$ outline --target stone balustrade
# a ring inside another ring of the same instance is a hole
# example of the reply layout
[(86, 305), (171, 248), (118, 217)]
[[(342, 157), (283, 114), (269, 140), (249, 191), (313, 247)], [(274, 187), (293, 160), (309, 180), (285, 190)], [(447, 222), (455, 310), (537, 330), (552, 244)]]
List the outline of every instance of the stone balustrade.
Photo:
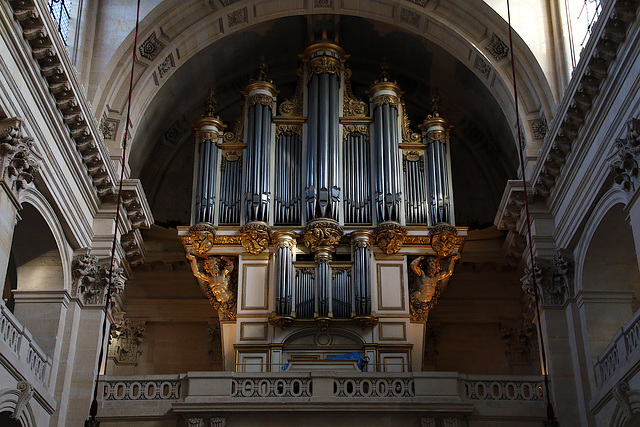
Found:
[(52, 361), (37, 344), (34, 340), (30, 332), (20, 323), (6, 306), (4, 301), (0, 300), (0, 342), (7, 346), (23, 368), (34, 376), (36, 380), (45, 386), (48, 386), (48, 381), (50, 376)]
[(625, 326), (620, 329), (606, 348), (594, 361), (594, 370), (598, 389), (601, 389), (610, 378), (614, 377), (623, 365), (627, 365), (631, 361), (637, 360), (640, 354), (634, 354), (640, 346), (640, 310), (638, 310)]

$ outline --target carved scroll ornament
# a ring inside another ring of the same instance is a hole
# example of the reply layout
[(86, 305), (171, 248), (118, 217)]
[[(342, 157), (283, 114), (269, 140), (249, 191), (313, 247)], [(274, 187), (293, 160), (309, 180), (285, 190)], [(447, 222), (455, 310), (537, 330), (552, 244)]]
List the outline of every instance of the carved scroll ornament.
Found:
[(388, 255), (397, 253), (402, 248), (407, 232), (406, 228), (395, 222), (390, 221), (380, 224), (374, 231), (376, 245)]
[(245, 250), (253, 255), (257, 255), (262, 252), (270, 245), (271, 228), (265, 223), (260, 221), (253, 221), (244, 225), (239, 231), (241, 239), (241, 243)]
[(321, 247), (333, 248), (338, 243), (344, 232), (343, 228), (334, 220), (326, 219), (312, 220), (303, 230), (303, 242), (313, 253)]
[(201, 222), (191, 227), (187, 236), (180, 237), (184, 246), (191, 246), (196, 255), (203, 257), (213, 246), (216, 232), (216, 228), (213, 224), (206, 222)]

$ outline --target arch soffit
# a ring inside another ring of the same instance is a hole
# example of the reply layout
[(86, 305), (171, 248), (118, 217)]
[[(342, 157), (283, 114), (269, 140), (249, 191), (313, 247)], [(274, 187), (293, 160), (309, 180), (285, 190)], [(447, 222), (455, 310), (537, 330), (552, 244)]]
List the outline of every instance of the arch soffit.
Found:
[(44, 220), (54, 238), (59, 254), (63, 272), (64, 289), (70, 292), (70, 288), (72, 281), (71, 264), (72, 250), (68, 243), (63, 229), (54, 210), (44, 196), (44, 195), (34, 188), (28, 188), (23, 190), (20, 196), (20, 203), (27, 203), (34, 207)]
[(625, 208), (629, 200), (623, 190), (617, 188), (613, 188), (606, 192), (598, 202), (586, 223), (584, 230), (574, 252), (576, 279), (575, 283), (576, 289), (574, 290), (577, 294), (581, 290), (585, 260), (587, 254), (592, 240), (595, 234), (605, 217), (616, 205), (621, 205)]
[[(298, 8), (291, 2), (284, 0), (269, 0), (267, 9), (262, 0), (240, 0), (227, 7), (215, 10), (203, 3), (199, 12), (185, 2), (178, 6), (166, 1), (154, 8), (141, 22), (138, 40), (139, 44), (153, 33), (162, 38), (165, 54), (159, 55), (152, 61), (138, 57), (137, 62), (139, 70), (136, 74), (134, 103), (131, 109), (140, 113), (130, 119), (133, 126), (132, 136), (135, 141), (137, 125), (163, 84), (169, 80), (173, 72), (205, 48), (231, 34), (249, 29), (253, 25), (289, 16), (324, 14), (353, 15), (393, 25), (404, 31), (429, 40), (443, 48), (471, 70), (491, 91), (510, 123), (516, 140), (515, 113), (509, 56), (496, 60), (486, 48), (495, 34), (506, 43), (508, 39), (507, 25), (503, 18), (484, 2), (474, 0), (430, 2), (424, 8), (407, 2), (403, 4), (390, 0), (377, 0), (377, 7), (368, 1), (362, 1), (357, 9), (336, 5), (332, 8)], [(549, 121), (555, 112), (556, 100), (538, 62), (524, 41), (514, 31), (514, 46), (519, 87), (522, 120), (539, 117), (543, 112)], [(123, 64), (129, 64), (134, 35), (133, 30), (118, 48), (106, 68), (97, 91), (92, 101), (97, 117), (108, 109), (124, 112), (126, 108), (130, 68)], [(173, 54), (175, 66), (164, 79), (158, 79), (154, 74), (157, 65), (171, 51), (180, 51), (180, 58)], [(227, 14), (244, 10), (245, 22), (229, 26)], [(417, 24), (405, 23), (403, 10), (410, 11), (417, 20)], [(489, 69), (482, 67), (490, 63)]]

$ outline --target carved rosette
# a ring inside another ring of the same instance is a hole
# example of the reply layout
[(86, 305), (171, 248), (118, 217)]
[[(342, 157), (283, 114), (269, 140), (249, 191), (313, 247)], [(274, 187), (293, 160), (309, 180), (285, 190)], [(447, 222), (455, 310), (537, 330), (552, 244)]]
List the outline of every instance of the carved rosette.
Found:
[[(73, 295), (79, 297), (87, 305), (96, 305), (101, 306), (106, 303), (107, 288), (109, 287), (109, 265), (98, 265), (99, 260), (96, 256), (84, 255), (79, 255), (72, 260)], [(112, 305), (115, 297), (123, 292), (125, 287), (126, 279), (122, 268), (115, 268), (113, 274), (110, 290), (110, 299)]]
[(430, 231), (431, 239), (431, 244), (432, 248), (439, 258), (449, 257), (454, 251), (457, 241), (457, 229), (454, 227), (446, 223), (439, 223)]
[(40, 157), (35, 153), (33, 145), (33, 139), (22, 135), (21, 124), (21, 120), (17, 118), (5, 119), (0, 121), (0, 160), (2, 163), (1, 177), (3, 182), (17, 199), (21, 191), (33, 183), (34, 179), (33, 173), (38, 170), (39, 166)]
[(196, 255), (201, 257), (205, 257), (207, 252), (213, 247), (217, 229), (213, 224), (206, 222), (203, 222), (196, 224), (189, 229), (189, 235), (181, 237), (182, 242), (184, 246), (191, 246)]
[(146, 323), (143, 321), (133, 324), (130, 319), (124, 319), (124, 313), (119, 313), (111, 326), (110, 337), (109, 356), (113, 358), (119, 364), (126, 364), (137, 365), (138, 357), (142, 352), (139, 347), (143, 340), (144, 335), (146, 331)]
[(333, 251), (333, 249), (344, 233), (343, 229), (336, 221), (329, 219), (317, 219), (312, 221), (302, 230), (303, 240), (304, 244), (313, 252), (324, 249), (326, 250)]
[(375, 235), (375, 243), (383, 252), (389, 255), (397, 253), (402, 248), (407, 232), (406, 228), (397, 223), (392, 221), (390, 221), (379, 224), (374, 231)]
[(269, 226), (265, 223), (260, 221), (252, 221), (241, 227), (239, 231), (242, 245), (246, 251), (253, 255), (257, 255), (264, 251), (270, 244), (271, 230)]

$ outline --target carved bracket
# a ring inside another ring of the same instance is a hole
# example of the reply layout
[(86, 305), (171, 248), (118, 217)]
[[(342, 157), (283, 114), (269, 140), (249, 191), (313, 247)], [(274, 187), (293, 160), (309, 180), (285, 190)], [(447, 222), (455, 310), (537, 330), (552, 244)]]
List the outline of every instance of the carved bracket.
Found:
[(34, 182), (34, 174), (38, 169), (41, 158), (34, 150), (33, 139), (29, 137), (25, 137), (22, 133), (21, 119), (17, 118), (0, 120), (0, 154), (1, 168), (0, 172), (3, 185), (9, 190), (15, 199), (16, 205), (18, 201), (20, 193)]
[[(98, 257), (89, 255), (81, 255), (74, 258), (72, 262), (72, 276), (73, 282), (72, 291), (73, 295), (79, 297), (85, 305), (103, 306), (106, 302), (107, 290), (109, 283), (109, 275), (110, 265), (100, 264)], [(126, 279), (122, 268), (114, 268), (111, 282), (110, 293), (110, 299), (112, 305), (115, 298), (124, 291)]]
[(395, 222), (389, 221), (378, 225), (374, 231), (375, 235), (375, 243), (383, 252), (389, 255), (397, 253), (402, 247), (407, 234), (406, 228)]
[(270, 244), (271, 236), (271, 229), (266, 223), (259, 221), (252, 221), (241, 227), (239, 231), (242, 246), (244, 247), (246, 251), (253, 255), (257, 255), (264, 251)]
[(525, 269), (525, 273), (521, 280), (523, 292), (528, 302), (530, 311), (535, 311), (535, 307), (534, 274), (535, 274), (535, 281), (538, 287), (538, 295), (541, 299), (540, 303), (546, 305), (563, 305), (569, 295), (571, 289), (573, 289), (573, 261), (564, 257), (559, 253), (551, 260), (550, 265), (541, 267), (536, 266), (535, 273), (529, 269)]

